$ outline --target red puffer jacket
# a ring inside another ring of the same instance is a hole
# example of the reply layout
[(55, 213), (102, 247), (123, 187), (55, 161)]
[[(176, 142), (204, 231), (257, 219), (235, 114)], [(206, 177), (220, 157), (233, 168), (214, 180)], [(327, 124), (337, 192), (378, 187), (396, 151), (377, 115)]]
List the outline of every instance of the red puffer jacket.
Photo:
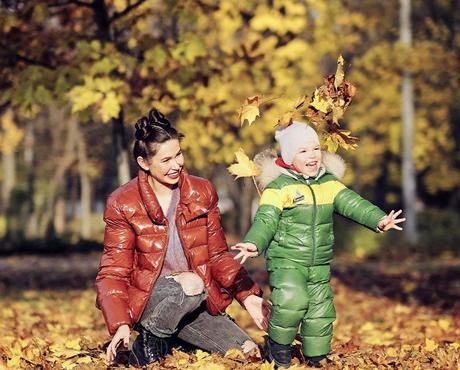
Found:
[[(112, 336), (120, 325), (126, 324), (131, 327), (139, 320), (152, 288), (158, 277), (164, 261), (168, 240), (168, 222), (148, 181), (148, 176), (142, 169), (136, 178), (114, 191), (107, 200), (104, 218), (106, 224), (104, 240), (104, 248), (96, 281), (97, 297), (97, 307), (102, 310), (109, 331)], [(180, 198), (176, 214), (176, 223), (180, 239), (190, 268), (202, 278), (208, 291), (207, 310), (214, 315), (224, 311), (234, 297), (241, 303), (251, 294), (260, 295), (260, 289), (251, 279), (247, 273), (228, 251), (217, 205), (218, 198), (215, 189), (208, 180), (189, 175), (183, 169), (179, 182)]]

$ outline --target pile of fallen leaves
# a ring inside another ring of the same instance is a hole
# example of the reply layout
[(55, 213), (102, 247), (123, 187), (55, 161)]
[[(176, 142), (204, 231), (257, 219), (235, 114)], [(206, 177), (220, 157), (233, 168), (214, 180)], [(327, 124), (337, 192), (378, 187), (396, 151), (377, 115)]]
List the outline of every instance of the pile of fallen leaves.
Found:
[[(338, 316), (335, 326), (330, 369), (460, 369), (460, 314), (458, 310), (458, 299), (460, 291), (460, 276), (454, 262), (450, 261), (449, 266), (439, 265), (435, 270), (451, 271), (450, 275), (431, 275), (425, 266), (409, 271), (405, 264), (356, 265), (337, 262), (332, 283)], [(95, 296), (90, 280), (79, 289), (67, 289), (66, 277), (81, 264), (88, 265), (88, 258), (97, 260), (97, 256), (82, 256), (73, 260), (68, 271), (61, 270), (57, 276), (54, 267), (61, 265), (57, 259), (52, 260), (46, 269), (46, 264), (33, 263), (25, 257), (0, 260), (0, 318), (0, 368), (23, 369), (107, 369), (104, 349), (109, 339), (101, 314), (94, 306)], [(160, 363), (151, 364), (150, 369), (273, 369), (273, 365), (256, 359), (252, 354), (246, 356), (235, 349), (222, 356), (201, 351), (184, 352), (176, 350)], [(256, 329), (249, 316), (238, 304), (234, 302), (227, 311), (258, 343), (262, 343), (264, 333)], [(61, 278), (61, 285), (43, 286), (28, 289), (21, 279), (27, 279), (26, 268), (37, 274), (48, 274), (54, 283)], [(256, 280), (263, 282), (267, 276), (260, 266), (252, 265), (253, 275)], [(299, 343), (295, 341), (295, 357), (292, 369), (306, 368), (299, 360)], [(127, 352), (120, 352), (118, 368), (126, 367)], [(17, 275), (16, 283), (4, 280), (14, 272), (22, 271), (22, 275)], [(62, 261), (68, 261), (69, 257), (62, 257)], [(89, 265), (96, 266), (97, 262)]]

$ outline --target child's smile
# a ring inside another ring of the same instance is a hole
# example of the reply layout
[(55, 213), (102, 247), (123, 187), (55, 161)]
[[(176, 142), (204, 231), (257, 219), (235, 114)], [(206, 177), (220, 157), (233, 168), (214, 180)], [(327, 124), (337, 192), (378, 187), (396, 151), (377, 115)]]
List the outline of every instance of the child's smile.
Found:
[(317, 143), (311, 143), (301, 147), (294, 157), (292, 165), (300, 172), (305, 175), (309, 177), (315, 177), (318, 173), (319, 169), (321, 165), (321, 161), (322, 157), (320, 147)]

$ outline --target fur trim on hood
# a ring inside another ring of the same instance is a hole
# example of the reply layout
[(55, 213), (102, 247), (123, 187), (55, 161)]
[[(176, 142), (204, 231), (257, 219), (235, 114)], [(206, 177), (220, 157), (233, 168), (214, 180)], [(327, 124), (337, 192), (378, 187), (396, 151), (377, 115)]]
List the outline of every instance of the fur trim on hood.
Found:
[[(286, 171), (286, 170), (278, 166), (275, 162), (278, 156), (274, 149), (267, 149), (255, 155), (254, 161), (261, 170), (261, 175), (256, 177), (258, 183), (261, 190), (265, 189), (266, 186), (280, 175)], [(343, 178), (346, 169), (346, 165), (343, 159), (339, 155), (325, 151), (322, 151), (322, 164), (327, 172), (331, 173), (339, 180)]]

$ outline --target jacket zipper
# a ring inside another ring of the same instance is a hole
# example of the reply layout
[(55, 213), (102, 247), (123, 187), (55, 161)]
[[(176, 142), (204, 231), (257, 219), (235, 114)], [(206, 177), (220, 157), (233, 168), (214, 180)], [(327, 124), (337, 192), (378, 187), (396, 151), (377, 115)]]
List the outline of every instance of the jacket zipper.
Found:
[(314, 266), (315, 261), (316, 247), (316, 240), (315, 233), (316, 217), (317, 209), (316, 198), (315, 194), (308, 180), (306, 180), (308, 188), (309, 188), (312, 194), (313, 200), (313, 214), (312, 235), (312, 242), (313, 244), (311, 261), (310, 266)]

